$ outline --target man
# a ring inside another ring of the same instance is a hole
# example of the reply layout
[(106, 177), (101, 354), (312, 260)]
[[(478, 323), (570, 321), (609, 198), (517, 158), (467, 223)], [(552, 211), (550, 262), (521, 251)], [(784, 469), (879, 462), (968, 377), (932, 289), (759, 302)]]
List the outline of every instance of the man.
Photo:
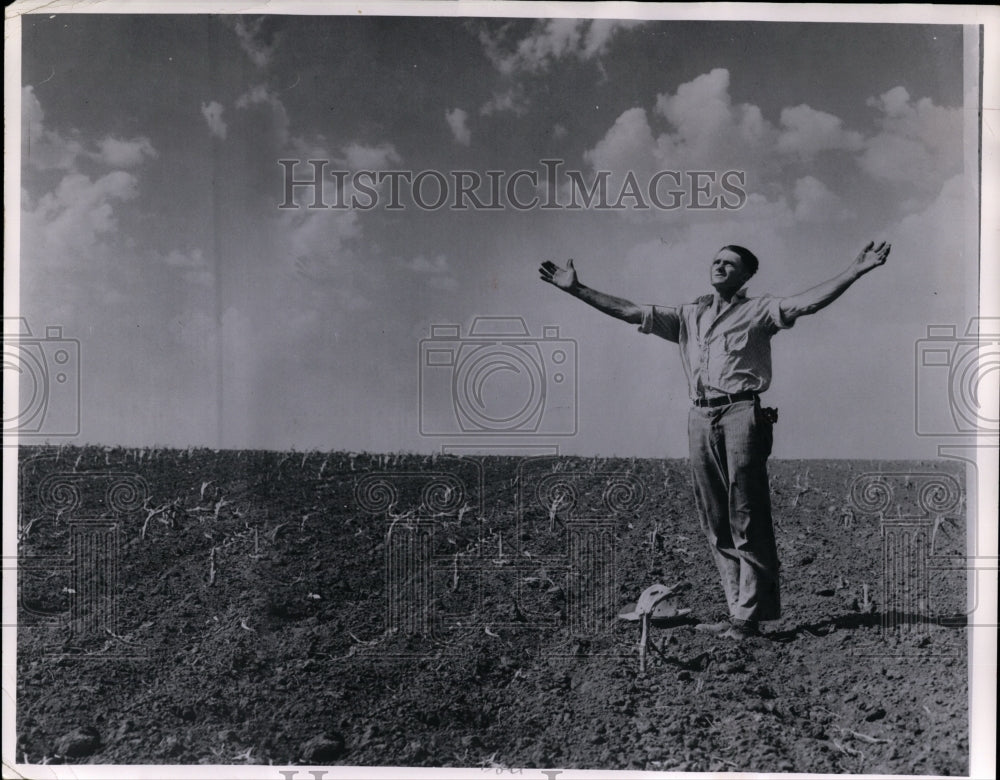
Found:
[(699, 517), (721, 577), (731, 620), (703, 626), (738, 640), (759, 635), (759, 622), (780, 618), (779, 567), (772, 522), (766, 462), (770, 454), (775, 410), (761, 408), (760, 397), (771, 383), (770, 339), (781, 329), (790, 328), (798, 317), (817, 312), (831, 303), (861, 276), (886, 262), (891, 245), (870, 242), (843, 273), (793, 297), (747, 297), (744, 286), (759, 268), (755, 254), (740, 246), (726, 245), (715, 256), (710, 267), (710, 283), (716, 292), (675, 308), (637, 304), (589, 288), (581, 283), (571, 258), (564, 269), (549, 260), (540, 265), (541, 278), (611, 316), (639, 326), (639, 330), (678, 343), (692, 403), (688, 426), (691, 468)]

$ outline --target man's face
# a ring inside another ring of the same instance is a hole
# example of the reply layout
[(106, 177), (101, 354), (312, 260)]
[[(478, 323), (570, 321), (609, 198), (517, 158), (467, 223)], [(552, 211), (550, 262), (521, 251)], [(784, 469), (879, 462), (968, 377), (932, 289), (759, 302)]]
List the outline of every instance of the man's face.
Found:
[(743, 287), (751, 276), (745, 268), (741, 259), (736, 253), (730, 250), (723, 249), (716, 255), (711, 264), (710, 273), (710, 284), (720, 293), (734, 293)]

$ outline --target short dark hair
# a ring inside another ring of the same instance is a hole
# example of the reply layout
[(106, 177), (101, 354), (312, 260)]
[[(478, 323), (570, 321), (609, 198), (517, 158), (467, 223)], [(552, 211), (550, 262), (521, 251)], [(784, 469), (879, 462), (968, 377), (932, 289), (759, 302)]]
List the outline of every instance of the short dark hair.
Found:
[(737, 245), (726, 245), (721, 249), (731, 251), (738, 255), (745, 267), (752, 277), (757, 272), (759, 265), (758, 259), (754, 253), (744, 247)]

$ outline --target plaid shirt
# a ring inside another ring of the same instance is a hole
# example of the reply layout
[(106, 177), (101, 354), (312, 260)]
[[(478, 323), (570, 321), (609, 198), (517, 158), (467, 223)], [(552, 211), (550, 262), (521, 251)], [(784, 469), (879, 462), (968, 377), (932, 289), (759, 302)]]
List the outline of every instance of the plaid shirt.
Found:
[(647, 305), (642, 306), (642, 321), (638, 328), (641, 333), (651, 333), (678, 344), (692, 400), (747, 391), (764, 392), (769, 388), (772, 374), (770, 340), (780, 329), (791, 327), (795, 322), (783, 319), (780, 309), (780, 298), (768, 295), (750, 299), (740, 290), (728, 305), (715, 293), (703, 296), (693, 302), (676, 308)]

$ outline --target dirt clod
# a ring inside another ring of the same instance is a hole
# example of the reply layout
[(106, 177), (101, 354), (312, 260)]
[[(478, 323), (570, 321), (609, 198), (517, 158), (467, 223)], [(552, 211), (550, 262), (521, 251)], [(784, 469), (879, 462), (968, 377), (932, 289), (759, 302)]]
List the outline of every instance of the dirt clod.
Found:
[(310, 764), (325, 764), (334, 761), (342, 756), (345, 751), (345, 742), (343, 737), (336, 733), (325, 735), (320, 735), (312, 738), (303, 744), (301, 750), (304, 759)]
[(101, 741), (98, 733), (93, 727), (86, 726), (75, 729), (59, 738), (56, 745), (56, 753), (64, 757), (73, 758), (81, 758), (91, 755), (100, 747)]

